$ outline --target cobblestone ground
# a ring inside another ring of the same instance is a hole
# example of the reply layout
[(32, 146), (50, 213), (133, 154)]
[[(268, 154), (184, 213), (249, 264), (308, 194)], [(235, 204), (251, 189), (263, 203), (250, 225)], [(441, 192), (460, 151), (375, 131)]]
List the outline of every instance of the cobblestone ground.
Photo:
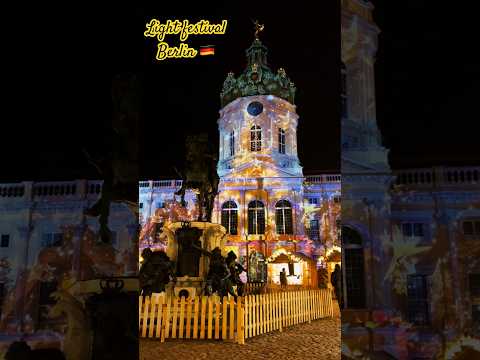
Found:
[(235, 343), (218, 341), (178, 340), (168, 340), (163, 344), (158, 340), (145, 339), (140, 341), (140, 360), (180, 359), (185, 360), (195, 359), (222, 360), (248, 360), (267, 359), (284, 360), (303, 359), (307, 360), (340, 359), (341, 333), (340, 328), (341, 320), (338, 316), (332, 319), (322, 319), (284, 329), (282, 333), (277, 331), (252, 338), (246, 340), (245, 345), (239, 345)]

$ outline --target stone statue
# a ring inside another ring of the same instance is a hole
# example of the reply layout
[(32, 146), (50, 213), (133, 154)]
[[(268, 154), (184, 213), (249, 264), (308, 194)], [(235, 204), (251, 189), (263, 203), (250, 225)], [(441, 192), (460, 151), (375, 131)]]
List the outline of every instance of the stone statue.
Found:
[(83, 304), (67, 291), (63, 290), (59, 290), (52, 293), (51, 296), (57, 300), (56, 304), (49, 310), (49, 317), (58, 317), (65, 313), (67, 320), (67, 332), (64, 339), (63, 348), (65, 355), (68, 360), (90, 360), (92, 340), (91, 331), (91, 324), (86, 310)]
[(234, 87), (236, 83), (236, 81), (234, 77), (234, 73), (233, 72), (229, 72), (227, 75), (227, 77), (224, 82), (222, 92), (225, 94), (231, 91)]
[(216, 153), (211, 147), (208, 141), (208, 137), (205, 133), (195, 136), (189, 136), (186, 141), (186, 161), (184, 175), (180, 174), (183, 180), (182, 186), (175, 194), (181, 196), (182, 205), (185, 206), (185, 193), (187, 189), (193, 189), (197, 194), (198, 216), (198, 221), (204, 221), (204, 214), (203, 210), (205, 209), (205, 220), (210, 223), (215, 198), (218, 192), (219, 179), (216, 168), (217, 162)]
[(242, 272), (246, 272), (246, 271), (242, 265), (236, 261), (237, 257), (235, 253), (231, 250), (227, 255), (226, 262), (230, 272), (230, 277), (232, 284), (237, 286), (237, 295), (239, 296), (243, 296), (244, 284), (240, 279), (240, 275)]
[(209, 296), (216, 292), (221, 298), (222, 298), (228, 294), (232, 295), (236, 302), (237, 295), (233, 290), (233, 282), (231, 278), (231, 274), (229, 269), (225, 258), (221, 254), (221, 249), (217, 247), (212, 250), (213, 251), (208, 253), (210, 260), (209, 270), (207, 276), (205, 290), (205, 295)]
[(94, 159), (85, 149), (84, 152), (89, 162), (93, 164), (103, 179), (102, 191), (99, 200), (90, 208), (83, 211), (86, 215), (99, 218), (101, 240), (106, 243), (111, 243), (111, 232), (108, 227), (108, 221), (111, 202), (120, 202), (126, 204), (138, 220), (138, 150), (139, 100), (139, 84), (136, 76), (132, 74), (121, 74), (114, 79), (112, 91), (112, 98), (114, 106), (112, 128), (114, 140), (112, 146), (107, 153), (100, 157)]
[(144, 296), (149, 296), (153, 293), (160, 293), (165, 291), (165, 287), (171, 280), (176, 281), (176, 277), (174, 273), (174, 265), (164, 251), (159, 251), (153, 252), (147, 248), (142, 252), (143, 262), (139, 272), (139, 278), (141, 293)]

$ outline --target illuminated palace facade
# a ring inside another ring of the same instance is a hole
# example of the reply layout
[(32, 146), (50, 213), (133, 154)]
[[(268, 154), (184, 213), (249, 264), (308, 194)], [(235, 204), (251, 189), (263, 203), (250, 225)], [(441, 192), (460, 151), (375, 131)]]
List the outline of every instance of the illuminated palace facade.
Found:
[(480, 336), (480, 167), (444, 167), (392, 170), (388, 161), (388, 150), (383, 147), (376, 120), (374, 65), (379, 31), (372, 18), (373, 5), (369, 1), (342, 0), (342, 170), (342, 259), (344, 308), (341, 318), (346, 330), (342, 334), (343, 353), (352, 357), (355, 352), (364, 352), (369, 349), (387, 351), (398, 359), (417, 358), (434, 358), (440, 353), (452, 353), (459, 350), (461, 335)]
[[(297, 127), (299, 119), (294, 102), (295, 88), (283, 68), (274, 73), (267, 64), (267, 48), (257, 38), (247, 50), (247, 67), (239, 76), (229, 73), (223, 85), (218, 123), (220, 141), (217, 171), (220, 178), (219, 192), (216, 198), (211, 222), (222, 224), (227, 229), (227, 240), (225, 252), (234, 251), (248, 270), (248, 282), (267, 282), (274, 286), (279, 283), (279, 273), (285, 267), (290, 285), (317, 286), (319, 281), (317, 271), (331, 270), (331, 266), (340, 259), (337, 229), (340, 210), (340, 176), (336, 174), (304, 176), (297, 152)], [(140, 183), (141, 247), (162, 248), (166, 246), (166, 238), (162, 233), (162, 228), (172, 222), (182, 220), (191, 220), (195, 218), (195, 196), (191, 191), (186, 194), (187, 208), (181, 207), (175, 192), (182, 185), (180, 180), (144, 181)]]
[(91, 207), (98, 199), (101, 191), (102, 181), (75, 180), (53, 182), (35, 182), (27, 181), (0, 185), (0, 339), (0, 347), (5, 335), (17, 336), (45, 331), (44, 335), (49, 337), (48, 329), (61, 329), (62, 323), (47, 317), (48, 310), (55, 302), (50, 296), (52, 291), (78, 280), (89, 280), (109, 276), (136, 276), (138, 268), (138, 252), (136, 235), (138, 231), (138, 219), (124, 204), (112, 204), (109, 221), (109, 226), (112, 231), (112, 244), (104, 244), (100, 242), (98, 220), (84, 215), (84, 210)]

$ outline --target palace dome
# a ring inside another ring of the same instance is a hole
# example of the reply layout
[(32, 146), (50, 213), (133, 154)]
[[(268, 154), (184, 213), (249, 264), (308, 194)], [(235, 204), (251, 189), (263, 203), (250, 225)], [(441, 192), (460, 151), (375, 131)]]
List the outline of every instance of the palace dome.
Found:
[(267, 64), (267, 48), (256, 37), (251, 46), (246, 50), (247, 62), (247, 66), (243, 73), (236, 77), (233, 72), (228, 73), (227, 77), (224, 82), (222, 90), (220, 94), (221, 102), (221, 106), (223, 107), (234, 100), (240, 97), (259, 95), (274, 95), (287, 101), (294, 105), (294, 98), (296, 89), (294, 84), (289, 78), (283, 68), (279, 68), (275, 74)]

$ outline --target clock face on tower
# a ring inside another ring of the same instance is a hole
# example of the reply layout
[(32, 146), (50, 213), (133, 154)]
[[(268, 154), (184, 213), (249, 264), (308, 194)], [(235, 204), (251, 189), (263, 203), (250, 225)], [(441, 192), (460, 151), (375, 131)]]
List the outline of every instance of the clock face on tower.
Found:
[(253, 101), (248, 105), (247, 110), (248, 113), (253, 116), (258, 116), (263, 111), (263, 107), (262, 103), (255, 101)]

